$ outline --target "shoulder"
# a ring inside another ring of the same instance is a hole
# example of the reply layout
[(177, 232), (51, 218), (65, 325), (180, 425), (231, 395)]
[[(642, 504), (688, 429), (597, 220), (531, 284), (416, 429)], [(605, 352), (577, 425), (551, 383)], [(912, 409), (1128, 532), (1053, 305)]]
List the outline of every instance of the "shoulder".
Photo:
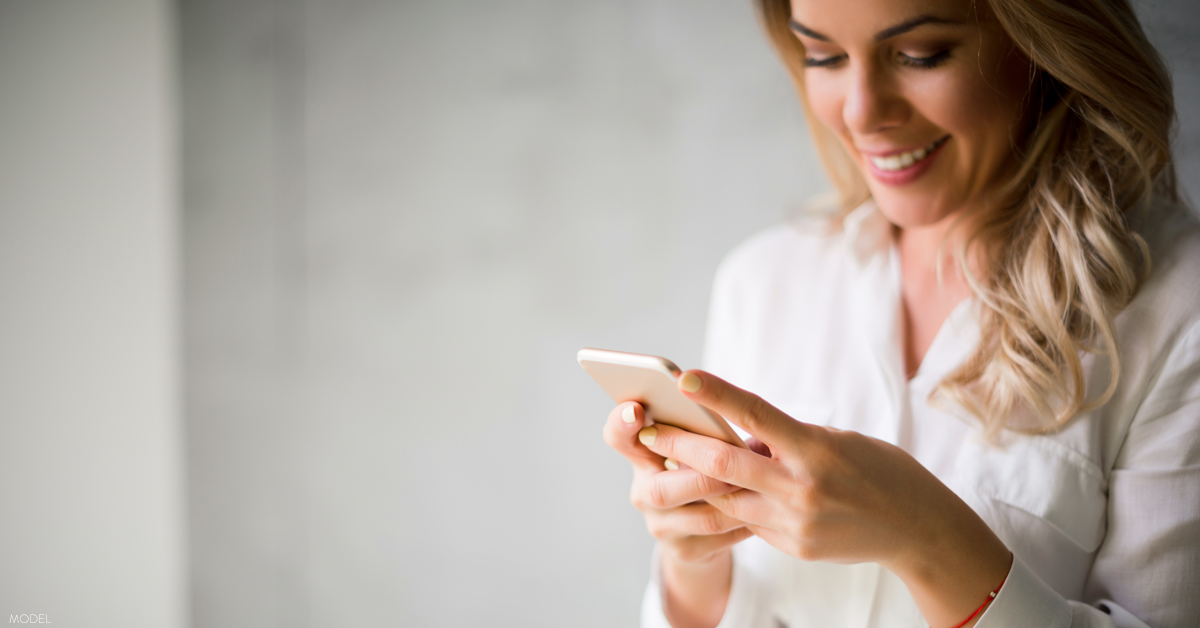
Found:
[(841, 231), (815, 221), (810, 224), (783, 223), (749, 237), (725, 255), (717, 270), (712, 289), (706, 339), (706, 367), (740, 385), (749, 386), (768, 361), (767, 356), (782, 347), (802, 344), (803, 334), (822, 327), (813, 323), (814, 317), (833, 315), (838, 285), (836, 278), (845, 275), (837, 270), (849, 262)]
[(1138, 293), (1119, 318), (1132, 319), (1141, 324), (1159, 328), (1169, 336), (1177, 335), (1200, 321), (1200, 219), (1188, 208), (1176, 205), (1158, 204), (1140, 232), (1150, 252), (1150, 270)]
[(830, 272), (834, 266), (845, 262), (842, 231), (830, 221), (815, 219), (806, 222), (791, 221), (776, 225), (749, 237), (726, 254), (717, 268), (716, 282), (718, 287), (730, 288), (734, 286), (750, 289), (776, 285), (782, 281), (803, 283), (806, 276)]
[(1200, 457), (1200, 441), (1178, 438), (1179, 434), (1194, 431), (1197, 425), (1195, 402), (1200, 396), (1200, 221), (1187, 207), (1159, 207), (1144, 228), (1139, 230), (1150, 251), (1151, 269), (1139, 292), (1116, 320), (1122, 367), (1118, 396), (1109, 404), (1122, 418), (1114, 419), (1113, 425), (1129, 425), (1130, 434), (1120, 434), (1122, 458), (1115, 463), (1124, 466), (1175, 464), (1194, 464)]
[(854, 272), (845, 242), (845, 232), (835, 224), (815, 222), (811, 224), (791, 222), (775, 226), (749, 238), (730, 251), (719, 265), (713, 283), (710, 311), (720, 312), (721, 319), (740, 329), (777, 330), (782, 324), (790, 327), (823, 311), (831, 311)]

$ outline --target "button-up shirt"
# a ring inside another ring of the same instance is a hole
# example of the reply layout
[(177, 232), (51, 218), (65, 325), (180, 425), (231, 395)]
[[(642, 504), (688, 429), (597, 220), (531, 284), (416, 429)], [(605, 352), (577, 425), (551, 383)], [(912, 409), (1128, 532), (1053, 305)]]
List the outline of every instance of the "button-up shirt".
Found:
[[(941, 327), (914, 377), (905, 377), (900, 309), (901, 274), (892, 226), (870, 200), (837, 225), (829, 221), (782, 225), (752, 238), (725, 257), (714, 281), (704, 364), (709, 371), (759, 395), (797, 420), (860, 432), (902, 447), (973, 508), (1015, 555), (1004, 586), (979, 619), (977, 627), (1200, 626), (1200, 226), (1185, 209), (1161, 209), (1141, 232), (1151, 248), (1152, 270), (1136, 297), (1115, 319), (1122, 368), (1115, 394), (1101, 407), (1078, 416), (1056, 433), (1032, 436), (1006, 430), (996, 444), (985, 442), (978, 421), (963, 410), (929, 400), (930, 394), (978, 345), (977, 299), (960, 302)], [(753, 537), (735, 546), (732, 585), (721, 627), (927, 627), (904, 583), (876, 564), (843, 565), (800, 561)], [(656, 559), (642, 609), (644, 627), (665, 627)], [(1108, 387), (1108, 357), (1089, 353), (1084, 358), (1088, 396)]]

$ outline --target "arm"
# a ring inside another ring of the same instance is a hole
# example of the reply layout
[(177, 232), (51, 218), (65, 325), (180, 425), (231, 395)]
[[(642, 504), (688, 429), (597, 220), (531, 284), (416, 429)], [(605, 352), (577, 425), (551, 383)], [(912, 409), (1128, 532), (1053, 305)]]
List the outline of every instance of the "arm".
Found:
[[(736, 547), (730, 552), (732, 561), (729, 583), (730, 588), (723, 592), (723, 605), (717, 628), (777, 628), (778, 626), (770, 612), (768, 589), (746, 565)], [(652, 576), (643, 600), (641, 628), (667, 628), (683, 625), (668, 619), (661, 566), (661, 549), (656, 549), (652, 569)]]

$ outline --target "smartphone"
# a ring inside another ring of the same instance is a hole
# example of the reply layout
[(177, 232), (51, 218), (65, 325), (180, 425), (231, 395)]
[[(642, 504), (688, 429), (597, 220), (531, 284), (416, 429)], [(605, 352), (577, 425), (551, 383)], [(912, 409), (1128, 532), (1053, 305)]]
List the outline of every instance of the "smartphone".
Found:
[(738, 434), (725, 420), (687, 398), (677, 387), (677, 379), (683, 372), (669, 360), (657, 356), (587, 348), (583, 348), (577, 354), (578, 362), (616, 403), (635, 401), (642, 405), (649, 421), (666, 424), (694, 433), (718, 439), (742, 448), (748, 448)]

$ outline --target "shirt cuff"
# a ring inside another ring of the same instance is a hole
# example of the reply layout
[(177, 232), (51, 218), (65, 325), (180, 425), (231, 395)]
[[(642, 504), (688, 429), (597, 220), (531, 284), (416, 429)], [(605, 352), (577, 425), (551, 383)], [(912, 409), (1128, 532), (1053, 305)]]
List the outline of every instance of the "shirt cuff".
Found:
[[(774, 628), (776, 624), (771, 617), (767, 590), (758, 580), (755, 575), (740, 562), (735, 551), (733, 558), (733, 569), (730, 592), (724, 614), (717, 628)], [(652, 560), (651, 578), (644, 595), (641, 616), (641, 628), (672, 628), (663, 611), (663, 598), (661, 594), (661, 547), (656, 545)]]
[(1046, 584), (1014, 555), (1010, 571), (1000, 591), (976, 624), (976, 628), (996, 628), (1014, 626), (1036, 626), (1048, 628), (1068, 628), (1072, 622), (1072, 610), (1070, 604), (1060, 595)]

